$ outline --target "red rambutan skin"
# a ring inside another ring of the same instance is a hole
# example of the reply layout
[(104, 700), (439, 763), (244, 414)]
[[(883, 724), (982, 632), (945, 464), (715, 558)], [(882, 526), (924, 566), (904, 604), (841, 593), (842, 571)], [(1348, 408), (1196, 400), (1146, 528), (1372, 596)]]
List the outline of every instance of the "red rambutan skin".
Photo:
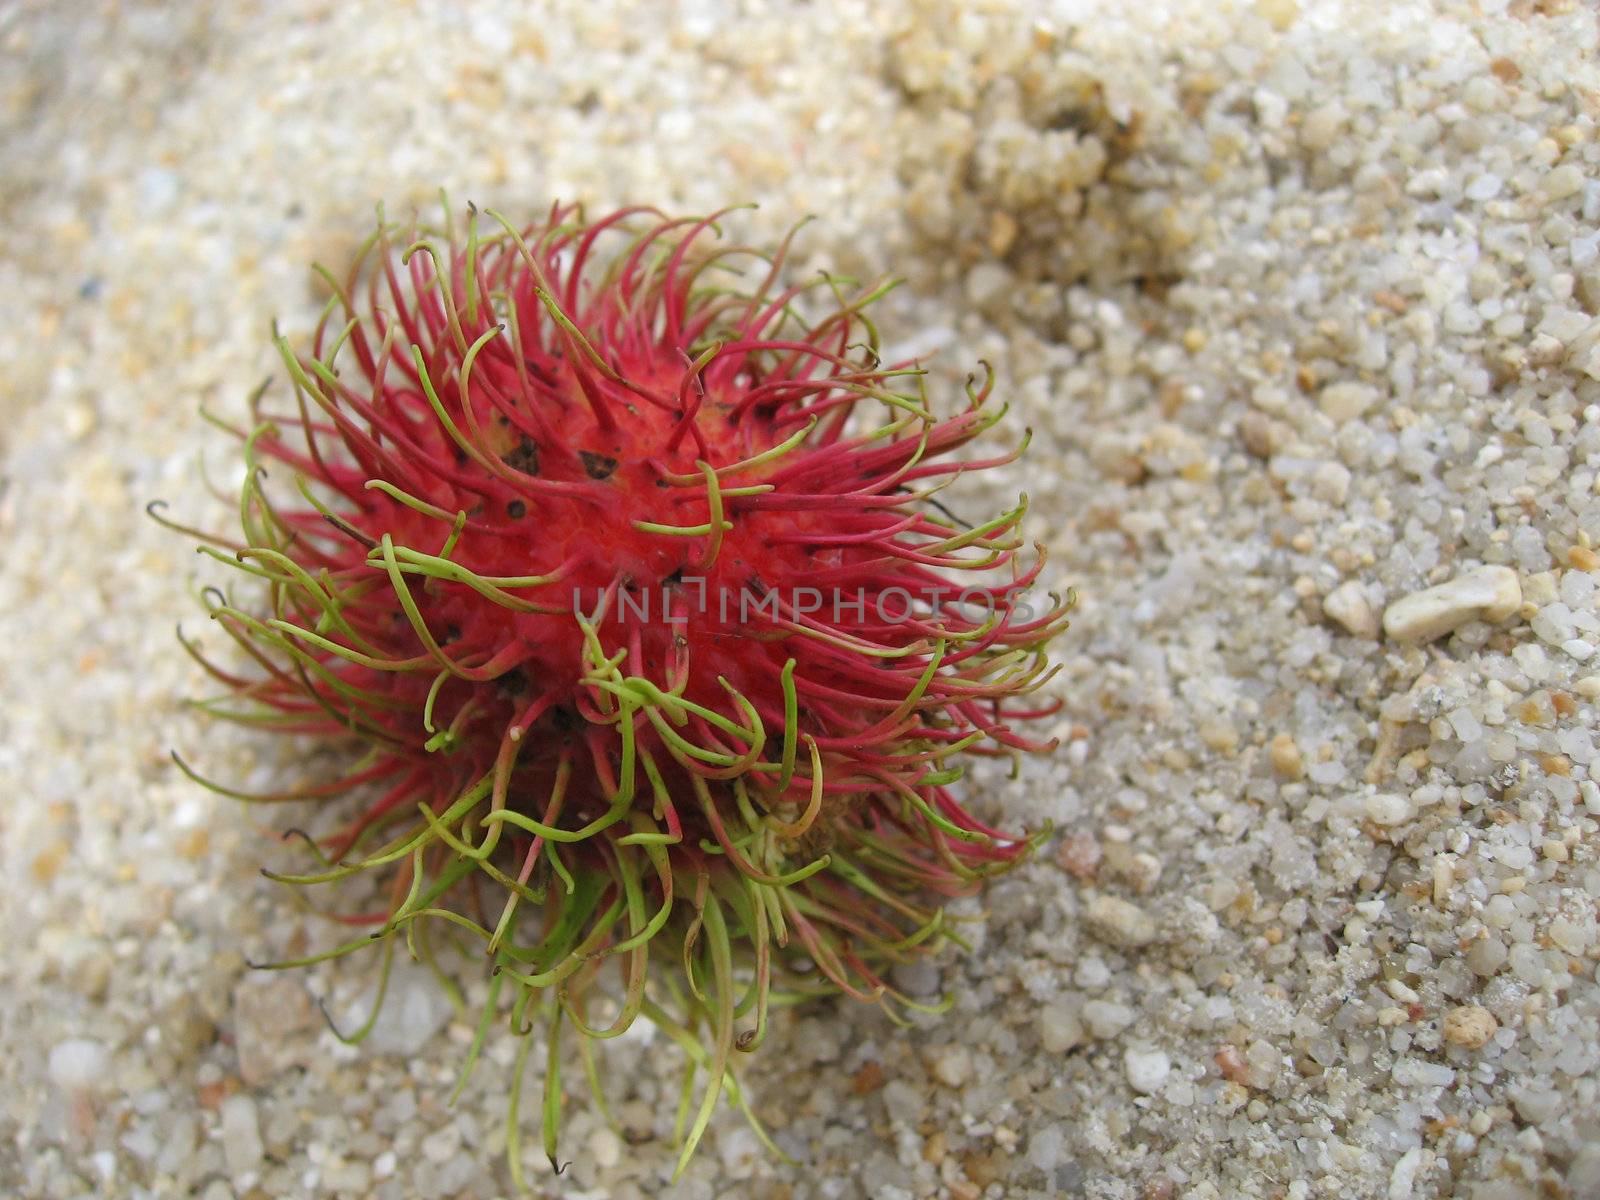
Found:
[[(647, 957), (666, 929), (678, 931), (666, 959), (687, 962), (719, 1056), (706, 1115), (732, 1038), (730, 951), (751, 955), (757, 1024), (738, 1043), (759, 1041), (774, 966), (870, 1000), (891, 993), (881, 968), (937, 939), (938, 918), (918, 894), (957, 894), (1028, 847), (971, 817), (950, 791), (962, 754), (1045, 749), (1015, 727), (1052, 710), (1026, 702), (1045, 674), (1042, 644), (1065, 623), (1063, 603), (1036, 614), (1024, 602), (1043, 565), (1016, 534), (1026, 503), (974, 528), (951, 518), (932, 494), (963, 474), (1010, 462), (1020, 450), (972, 460), (951, 456), (994, 424), (989, 375), (955, 416), (933, 414), (914, 363), (882, 364), (864, 308), (885, 289), (853, 292), (837, 281), (780, 287), (788, 242), (770, 257), (716, 243), (714, 220), (674, 221), (634, 209), (589, 222), (573, 207), (523, 230), (470, 213), (465, 236), (407, 235), (381, 223), (301, 355), (279, 338), (296, 402), (248, 432), (242, 543), (212, 541), (269, 586), (268, 616), (213, 597), (210, 610), (261, 669), (247, 678), (201, 660), (246, 703), (239, 717), (293, 733), (356, 734), (369, 750), (347, 777), (280, 798), (362, 797), (352, 818), (321, 840), (333, 868), (295, 879), (312, 883), (394, 864), (391, 908), (366, 918), (390, 934), (462, 888), (497, 967), (532, 995), (561, 975), (559, 1002), (582, 1029), (582, 984), (615, 957), (632, 1007), (670, 1021), (644, 994)], [(261, 483), (277, 463), (299, 486), (287, 501)], [(506, 897), (499, 919), (481, 901), (486, 886)]]

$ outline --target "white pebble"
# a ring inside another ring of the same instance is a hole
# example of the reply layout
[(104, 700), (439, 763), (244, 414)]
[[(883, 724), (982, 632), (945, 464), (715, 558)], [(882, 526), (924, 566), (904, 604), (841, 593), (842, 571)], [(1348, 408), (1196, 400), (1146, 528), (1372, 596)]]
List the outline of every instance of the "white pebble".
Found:
[(91, 1154), (89, 1160), (98, 1174), (103, 1185), (109, 1185), (113, 1183), (116, 1177), (117, 1167), (117, 1157), (110, 1151), (99, 1151)]
[(1036, 1019), (1042, 1045), (1046, 1052), (1052, 1054), (1062, 1054), (1083, 1042), (1085, 1034), (1083, 1026), (1075, 1007), (1057, 1001), (1048, 1003), (1041, 1007)]
[(1521, 587), (1515, 571), (1504, 566), (1485, 566), (1464, 572), (1448, 582), (1413, 593), (1389, 605), (1384, 614), (1383, 627), (1389, 638), (1400, 642), (1423, 643), (1444, 636), (1470, 621), (1479, 618), (1493, 622), (1502, 621), (1515, 614), (1522, 601)]
[(1600, 258), (1600, 230), (1584, 236), (1573, 237), (1568, 244), (1570, 261), (1573, 267), (1581, 269)]
[(1511, 1089), (1510, 1095), (1516, 1111), (1526, 1122), (1536, 1125), (1556, 1117), (1561, 1111), (1563, 1104), (1561, 1095), (1554, 1087), (1532, 1084)]
[(109, 1065), (109, 1053), (101, 1043), (88, 1039), (67, 1039), (54, 1046), (49, 1055), (47, 1070), (50, 1080), (61, 1088), (74, 1091), (90, 1089), (102, 1085)]
[(1170, 1073), (1171, 1063), (1167, 1054), (1158, 1050), (1141, 1050), (1130, 1047), (1124, 1054), (1125, 1069), (1129, 1084), (1137, 1093), (1150, 1094), (1160, 1089)]
[[(755, 1133), (747, 1126), (736, 1126), (720, 1134), (717, 1143), (717, 1151), (727, 1177), (733, 1179), (746, 1179), (763, 1158), (763, 1149)], [(609, 1156), (609, 1162), (602, 1162), (598, 1156), (594, 1159), (597, 1165), (614, 1167), (621, 1159), (621, 1142), (611, 1130), (602, 1128), (590, 1140), (591, 1150), (599, 1143), (601, 1151)], [(610, 1142), (601, 1140), (602, 1133)]]
[(1544, 606), (1531, 618), (1530, 627), (1533, 633), (1544, 642), (1551, 645), (1560, 645), (1576, 636), (1576, 628), (1571, 611), (1565, 603), (1555, 602)]
[(1038, 1170), (1048, 1173), (1053, 1171), (1069, 1159), (1066, 1136), (1060, 1124), (1051, 1124), (1036, 1130), (1028, 1140), (1027, 1157), (1031, 1165)]
[(1575, 957), (1581, 957), (1588, 952), (1591, 937), (1589, 928), (1577, 924), (1564, 917), (1557, 917), (1550, 924), (1548, 932), (1551, 941), (1562, 950)]
[(141, 1121), (119, 1139), (119, 1144), (137, 1159), (144, 1162), (148, 1162), (154, 1159), (160, 1148), (160, 1144), (152, 1127)]
[(1567, 1173), (1566, 1182), (1569, 1194), (1576, 1196), (1593, 1196), (1600, 1195), (1600, 1143), (1590, 1143), (1579, 1151)]
[(1335, 760), (1313, 762), (1307, 769), (1307, 776), (1312, 782), (1322, 786), (1336, 786), (1344, 780), (1348, 773), (1346, 765)]
[(891, 1079), (884, 1088), (882, 1094), (886, 1112), (892, 1121), (910, 1125), (919, 1120), (926, 1105), (922, 1090), (901, 1079)]
[(1308, 113), (1301, 124), (1300, 137), (1302, 144), (1309, 150), (1324, 151), (1332, 145), (1347, 119), (1347, 115), (1342, 105), (1336, 100), (1322, 105)]
[(1415, 1195), (1416, 1177), (1421, 1170), (1428, 1152), (1421, 1147), (1414, 1146), (1407, 1150), (1395, 1163), (1390, 1175), (1387, 1191), (1387, 1200), (1408, 1200)]
[(912, 995), (927, 996), (936, 994), (940, 989), (941, 973), (938, 964), (924, 957), (898, 964), (892, 970), (892, 979), (896, 986)]
[(1430, 196), (1437, 197), (1443, 195), (1449, 186), (1450, 176), (1443, 167), (1430, 167), (1415, 172), (1408, 178), (1405, 189), (1407, 194), (1415, 196)]
[(1359, 582), (1352, 580), (1339, 585), (1323, 599), (1323, 609), (1326, 616), (1354, 636), (1376, 640), (1380, 628), (1379, 616), (1368, 598), (1365, 586)]
[(1414, 1004), (1420, 1002), (1420, 995), (1411, 987), (1402, 980), (1397, 978), (1392, 978), (1386, 981), (1386, 989), (1394, 999), (1406, 1004)]
[(169, 207), (179, 195), (181, 180), (177, 174), (165, 168), (150, 166), (140, 171), (135, 179), (141, 205), (148, 210), (161, 210)]
[(1555, 168), (1546, 174), (1541, 183), (1541, 189), (1550, 199), (1561, 200), (1576, 194), (1584, 187), (1584, 172), (1576, 163), (1567, 163)]
[(1265, 129), (1276, 129), (1282, 126), (1288, 111), (1288, 105), (1282, 96), (1266, 88), (1257, 88), (1253, 96), (1257, 121)]
[(1464, 743), (1473, 743), (1483, 736), (1483, 726), (1474, 713), (1464, 707), (1455, 709), (1448, 713), (1446, 718), (1458, 740)]
[(1461, 99), (1472, 108), (1480, 112), (1496, 112), (1505, 105), (1506, 93), (1498, 81), (1485, 75), (1473, 75), (1460, 90)]
[(1573, 638), (1561, 643), (1561, 649), (1577, 662), (1585, 662), (1595, 654), (1595, 646), (1582, 638)]
[(1391, 1075), (1395, 1083), (1403, 1087), (1416, 1088), (1447, 1087), (1455, 1081), (1455, 1070), (1447, 1065), (1435, 1063), (1416, 1057), (1403, 1057), (1396, 1060), (1391, 1070)]
[[(367, 1043), (369, 1047), (381, 1053), (411, 1054), (443, 1027), (452, 1012), (449, 998), (432, 972), (424, 965), (405, 961), (394, 964), (387, 995)], [(376, 997), (374, 987), (350, 1015), (357, 1023), (365, 1020)]]
[(236, 1180), (256, 1170), (262, 1161), (263, 1146), (259, 1130), (257, 1105), (248, 1094), (236, 1094), (223, 1101), (221, 1107), (221, 1127), (224, 1156), (230, 1176)]
[(1083, 1022), (1091, 1036), (1099, 1040), (1109, 1039), (1118, 1035), (1133, 1022), (1135, 1014), (1127, 1006), (1114, 1002), (1096, 1000), (1085, 1003), (1082, 1010)]
[(1546, 332), (1541, 331), (1534, 336), (1529, 343), (1527, 349), (1530, 363), (1537, 366), (1553, 365), (1561, 360), (1567, 350), (1564, 343), (1559, 339)]
[(966, 288), (968, 298), (976, 308), (986, 312), (994, 311), (1016, 291), (1010, 273), (1004, 266), (990, 262), (980, 262), (972, 268), (967, 277)]
[(972, 1060), (970, 1052), (963, 1046), (947, 1046), (933, 1056), (930, 1064), (933, 1075), (942, 1084), (953, 1089), (959, 1089), (972, 1075)]
[(1318, 399), (1321, 410), (1334, 421), (1342, 423), (1358, 418), (1378, 400), (1378, 393), (1371, 386), (1351, 381), (1340, 381), (1329, 384), (1322, 388)]
[(1441, 854), (1434, 859), (1432, 869), (1432, 898), (1436, 906), (1443, 907), (1448, 901), (1455, 879), (1455, 856), (1451, 854)]
[(1524, 602), (1539, 607), (1554, 603), (1559, 597), (1559, 587), (1555, 571), (1541, 571), (1525, 576), (1522, 581)]
[(458, 1127), (453, 1123), (437, 1130), (423, 1139), (420, 1146), (423, 1156), (431, 1162), (441, 1164), (449, 1161), (457, 1155), (461, 1148), (462, 1136)]
[(1504, 945), (1499, 939), (1492, 936), (1475, 940), (1464, 955), (1468, 968), (1481, 977), (1488, 977), (1497, 973), (1506, 962), (1508, 954)]
[(1397, 826), (1411, 819), (1413, 815), (1413, 807), (1408, 797), (1392, 793), (1376, 793), (1366, 798), (1364, 807), (1367, 818), (1377, 825), (1387, 827)]
[(1116, 897), (1099, 895), (1091, 902), (1085, 915), (1085, 923), (1094, 935), (1111, 944), (1123, 947), (1134, 948), (1149, 944), (1156, 936), (1155, 923), (1134, 904)]
[(65, 407), (63, 415), (63, 424), (64, 430), (71, 441), (77, 442), (82, 440), (94, 431), (97, 421), (95, 410), (87, 404), (72, 404)]
[(1559, 586), (1559, 594), (1563, 603), (1575, 612), (1592, 608), (1596, 593), (1596, 581), (1594, 576), (1586, 572), (1577, 570), (1569, 570), (1562, 574)]
[(1535, 989), (1543, 986), (1548, 973), (1540, 948), (1532, 942), (1517, 942), (1511, 948), (1508, 954), (1508, 964), (1511, 971), (1520, 981)]
[(1337, 462), (1323, 462), (1311, 472), (1310, 482), (1312, 494), (1318, 499), (1330, 504), (1338, 506), (1345, 503), (1352, 477), (1350, 470)]
[(1579, 782), (1579, 793), (1582, 797), (1585, 809), (1590, 815), (1600, 816), (1600, 785), (1593, 780), (1586, 779)]

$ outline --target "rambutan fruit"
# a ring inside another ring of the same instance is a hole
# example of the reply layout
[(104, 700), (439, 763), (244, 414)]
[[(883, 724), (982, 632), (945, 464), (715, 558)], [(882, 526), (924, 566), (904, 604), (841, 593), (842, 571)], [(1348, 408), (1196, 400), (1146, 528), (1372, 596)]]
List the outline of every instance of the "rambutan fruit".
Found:
[[(671, 220), (637, 209), (592, 220), (562, 206), (526, 229), (470, 211), (463, 227), (401, 230), (382, 219), (344, 281), (323, 273), (333, 294), (304, 354), (277, 336), (293, 403), (269, 414), (258, 391), (243, 442), (242, 539), (206, 538), (209, 553), (257, 580), (265, 601), (237, 602), (209, 588), (208, 611), (250, 660), (243, 674), (184, 644), (227, 691), (211, 710), (278, 732), (349, 737), (363, 752), (328, 782), (248, 800), (318, 800), (336, 824), (309, 842), (321, 867), (275, 878), (307, 886), (376, 873), (387, 893), (364, 936), (285, 966), (304, 965), (403, 935), (412, 947), (428, 924), (445, 921), (479, 939), (493, 976), (468, 1071), (496, 1014), (508, 1008), (525, 1056), (540, 1027), (548, 1040), (543, 1138), (553, 1162), (560, 1105), (559, 1036), (570, 1025), (585, 1050), (645, 1015), (679, 1045), (707, 1086), (680, 1121), (680, 1171), (701, 1138), (722, 1088), (739, 1099), (730, 1059), (762, 1041), (773, 1001), (829, 992), (917, 1007), (887, 981), (888, 969), (947, 938), (938, 903), (1019, 859), (1032, 842), (979, 821), (952, 794), (964, 755), (1046, 750), (1015, 727), (1053, 709), (1028, 702), (1047, 672), (1043, 643), (1064, 624), (1065, 602), (1035, 613), (1023, 598), (1043, 567), (1017, 535), (1027, 500), (977, 525), (958, 520), (934, 494), (967, 474), (1012, 461), (1021, 449), (975, 460), (954, 455), (997, 422), (988, 370), (955, 415), (936, 416), (915, 363), (883, 364), (866, 310), (887, 288), (781, 283), (788, 240), (771, 255), (720, 244), (714, 219)], [(512, 1171), (519, 1172), (515, 1122), (520, 1056), (510, 1104)]]

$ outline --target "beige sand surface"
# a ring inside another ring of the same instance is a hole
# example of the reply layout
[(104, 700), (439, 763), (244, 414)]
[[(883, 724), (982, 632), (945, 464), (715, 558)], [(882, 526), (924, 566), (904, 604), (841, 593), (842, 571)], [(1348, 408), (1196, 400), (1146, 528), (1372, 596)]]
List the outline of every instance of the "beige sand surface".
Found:
[(471, 1031), (424, 970), (402, 973), (377, 1036), (358, 1051), (337, 1044), (315, 1008), (357, 1014), (373, 983), (369, 960), (265, 976), (244, 965), (329, 936), (255, 869), (276, 845), (255, 814), (199, 791), (168, 763), (173, 745), (257, 786), (293, 775), (300, 751), (205, 723), (181, 704), (204, 689), (171, 637), (176, 620), (197, 628), (204, 565), (140, 511), (154, 497), (212, 527), (230, 519), (199, 473), (231, 485), (239, 467), (197, 406), (235, 412), (272, 367), (269, 322), (303, 333), (321, 302), (307, 262), (347, 257), (382, 199), (394, 213), (452, 196), (530, 214), (558, 198), (696, 212), (755, 199), (741, 231), (764, 240), (811, 212), (797, 268), (906, 276), (879, 322), (894, 347), (928, 353), (950, 402), (975, 359), (991, 360), (1034, 451), (993, 486), (1031, 493), (1031, 525), (1083, 606), (1057, 651), (1067, 747), (1016, 780), (985, 773), (965, 784), (974, 806), (1012, 824), (1057, 821), (1065, 836), (971, 905), (973, 955), (947, 954), (899, 982), (955, 1006), (908, 1031), (844, 1002), (786, 1015), (744, 1080), (795, 1168), (770, 1161), (735, 1113), (724, 1111), (683, 1183), (667, 1192), (677, 1056), (642, 1033), (610, 1048), (604, 1069), (622, 1136), (576, 1091), (558, 1181), (526, 1137), (529, 1178), (563, 1197), (1091, 1197), (1107, 1200), (1600, 1197), (1600, 992), (1597, 988), (1600, 436), (1600, 25), (1584, 0), (1209, 0), (830, 3), (35, 3), (0, 5), (0, 1193), (25, 1197), (487, 1197), (504, 1193), (505, 1041), (453, 1109), (444, 1104)]

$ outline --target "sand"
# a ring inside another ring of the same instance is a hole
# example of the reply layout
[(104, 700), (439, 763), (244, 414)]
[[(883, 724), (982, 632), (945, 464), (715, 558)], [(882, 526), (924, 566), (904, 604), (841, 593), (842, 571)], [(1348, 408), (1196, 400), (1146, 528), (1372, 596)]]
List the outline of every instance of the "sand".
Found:
[(207, 528), (225, 528), (238, 461), (199, 406), (234, 415), (273, 367), (269, 325), (303, 334), (322, 302), (309, 262), (347, 259), (381, 200), (395, 214), (453, 198), (531, 215), (557, 198), (695, 212), (756, 200), (738, 232), (767, 241), (809, 213), (795, 268), (905, 277), (878, 319), (892, 349), (932, 355), (933, 391), (953, 404), (978, 358), (993, 362), (1030, 456), (972, 494), (1030, 493), (1029, 527), (1082, 604), (1056, 649), (1063, 749), (1014, 778), (981, 771), (962, 785), (975, 808), (1013, 827), (1055, 821), (1059, 838), (961, 912), (972, 947), (901, 973), (900, 985), (954, 1006), (907, 1029), (846, 1001), (786, 1013), (742, 1078), (793, 1167), (774, 1161), (726, 1109), (681, 1183), (668, 1190), (678, 1058), (644, 1031), (608, 1048), (603, 1069), (620, 1136), (576, 1088), (554, 1180), (528, 1117), (522, 1152), (534, 1186), (567, 1197), (1093, 1197), (1097, 1200), (1600, 1197), (1600, 837), (1600, 615), (1600, 64), (1596, 10), (1578, 0), (894, 3), (469, 5), (18, 4), (0, 11), (0, 563), (0, 963), (0, 1192), (25, 1197), (505, 1196), (503, 1116), (512, 1044), (500, 1039), (455, 1107), (445, 1105), (472, 1028), (424, 969), (403, 970), (373, 1039), (343, 1048), (319, 1015), (358, 1016), (374, 982), (370, 958), (269, 975), (245, 963), (328, 943), (329, 927), (256, 872), (280, 847), (275, 816), (212, 797), (172, 767), (172, 747), (249, 786), (293, 778), (304, 750), (209, 723), (183, 704), (206, 689), (171, 632), (205, 625), (196, 593), (218, 575), (141, 511), (152, 498)]

